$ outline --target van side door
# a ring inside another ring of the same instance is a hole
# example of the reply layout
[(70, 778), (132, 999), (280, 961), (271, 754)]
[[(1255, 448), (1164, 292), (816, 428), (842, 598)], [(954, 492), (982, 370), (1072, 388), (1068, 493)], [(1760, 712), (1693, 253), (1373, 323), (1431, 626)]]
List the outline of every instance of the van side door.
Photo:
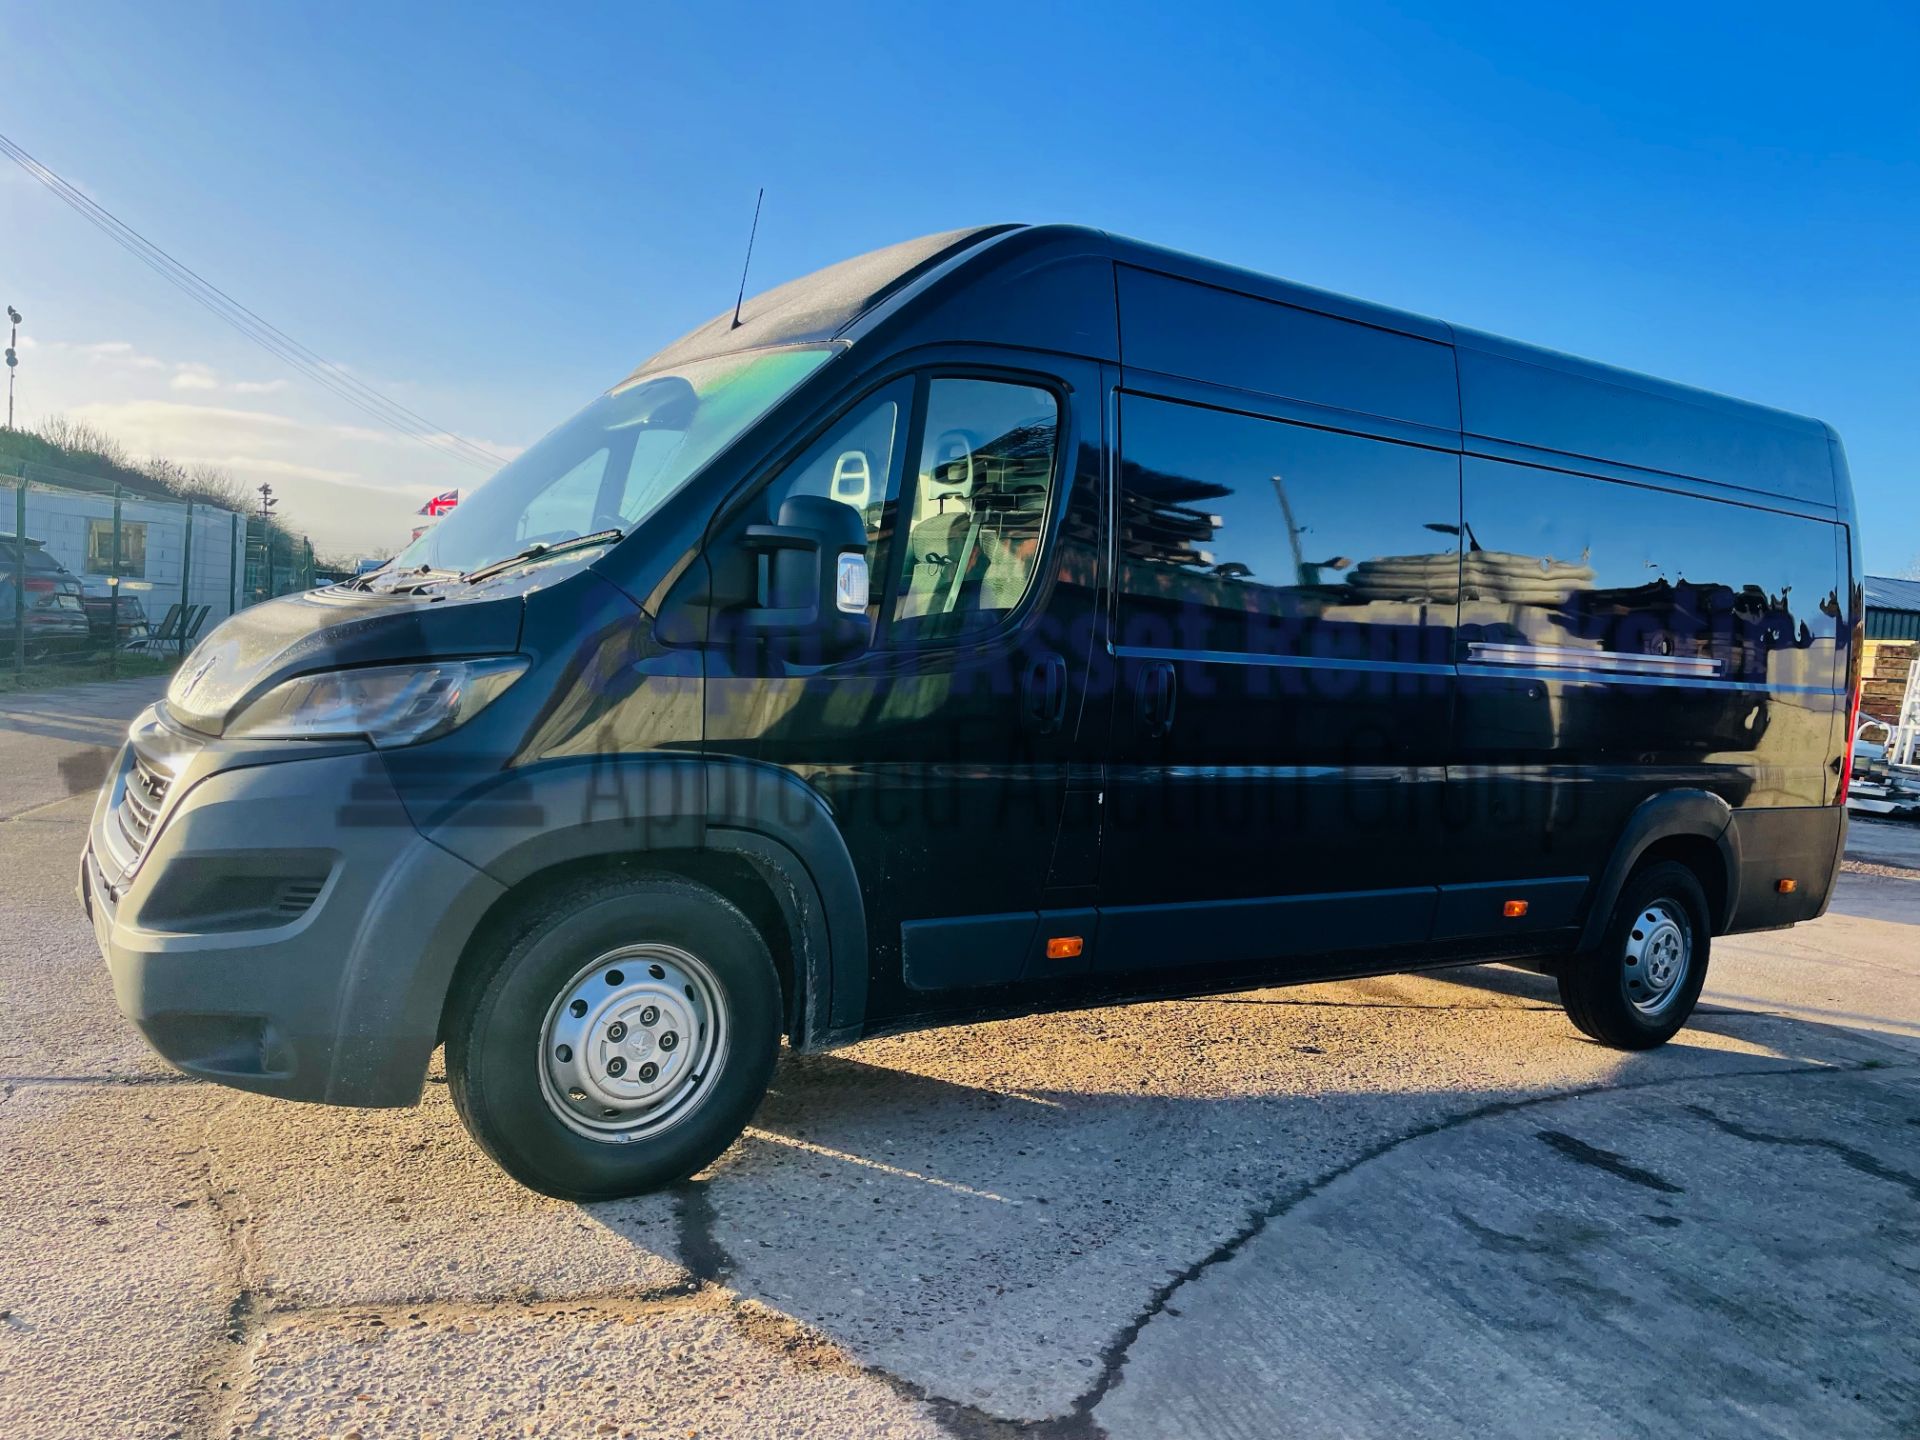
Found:
[(927, 354), (916, 367), (866, 388), (814, 434), (708, 542), (718, 576), (748, 524), (767, 525), (793, 494), (825, 495), (859, 509), (868, 535), (870, 648), (824, 666), (798, 662), (746, 636), (710, 647), (704, 745), (711, 761), (737, 757), (787, 769), (823, 797), (850, 851), (866, 904), (871, 969), (866, 1006), (869, 1024), (992, 1006), (1023, 979), (1045, 973), (1039, 911), (1063, 903), (1091, 904), (1098, 833), (1095, 805), (1100, 727), (1086, 716), (1101, 570), (1099, 366), (1022, 354), (1001, 364), (975, 349)]
[(1277, 415), (1201, 403), (1195, 386), (1177, 398), (1168, 386), (1119, 394), (1114, 635), (1118, 680), (1111, 721), (1097, 967), (1124, 973), (1381, 947), (1425, 940), (1432, 916), (1453, 673), (1451, 649), (1458, 579), (1458, 454), (1450, 449), (1299, 423)]

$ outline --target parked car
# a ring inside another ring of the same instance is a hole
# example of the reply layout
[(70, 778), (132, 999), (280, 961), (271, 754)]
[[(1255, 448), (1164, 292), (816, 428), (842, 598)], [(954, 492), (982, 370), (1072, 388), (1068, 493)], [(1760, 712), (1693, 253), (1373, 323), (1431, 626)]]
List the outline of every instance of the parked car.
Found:
[(103, 584), (85, 589), (82, 600), (93, 644), (99, 648), (116, 647), (124, 648), (142, 641), (150, 631), (150, 621), (141, 597), (121, 587), (116, 605), (113, 590)]
[(669, 346), (509, 465), (374, 576), (248, 608), (209, 633), (131, 732), (94, 811), (80, 885), (122, 1006), (159, 1052), (188, 1072), (268, 1094), (348, 1105), (412, 1104), (441, 1041), (454, 1104), (481, 1146), (528, 1186), (579, 1199), (634, 1194), (697, 1171), (733, 1141), (763, 1096), (781, 1038), (807, 1052), (890, 1031), (1072, 1006), (1506, 959), (1553, 974), (1574, 1025), (1607, 1045), (1639, 1050), (1672, 1037), (1695, 1008), (1714, 937), (1821, 915), (1840, 856), (1862, 608), (1855, 503), (1838, 437), (1816, 422), (1075, 227), (994, 226), (909, 241), (776, 288)]
[[(82, 603), (82, 585), (78, 579), (45, 550), (43, 541), (26, 537), (24, 616), (27, 654), (36, 658), (81, 651), (89, 647), (89, 627)], [(0, 650), (10, 657), (16, 641), (16, 573), (19, 567), (19, 543), (13, 535), (0, 535)]]

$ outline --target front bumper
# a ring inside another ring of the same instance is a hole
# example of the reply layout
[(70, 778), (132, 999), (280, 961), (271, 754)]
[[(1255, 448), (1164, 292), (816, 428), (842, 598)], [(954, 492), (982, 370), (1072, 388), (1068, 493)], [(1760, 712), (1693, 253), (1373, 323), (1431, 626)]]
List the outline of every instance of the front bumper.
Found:
[(503, 888), (420, 835), (396, 797), (379, 756), (370, 751), (259, 763), (259, 754), (196, 754), (178, 772), (153, 818), (143, 849), (130, 844), (119, 814), (149, 719), (142, 718), (102, 790), (81, 864), (81, 891), (121, 1009), (162, 1056), (187, 1073), (279, 1097), (353, 1105), (405, 1105), (417, 1101), (454, 966), (474, 924)]

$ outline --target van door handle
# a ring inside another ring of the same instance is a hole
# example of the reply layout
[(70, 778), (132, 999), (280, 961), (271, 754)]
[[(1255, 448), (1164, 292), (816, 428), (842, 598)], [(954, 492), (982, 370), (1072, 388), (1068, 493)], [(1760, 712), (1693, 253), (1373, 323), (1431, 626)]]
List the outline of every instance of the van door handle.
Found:
[(1137, 727), (1149, 739), (1163, 739), (1171, 730), (1175, 715), (1177, 696), (1177, 676), (1172, 664), (1166, 661), (1151, 661), (1143, 667), (1136, 680), (1135, 713)]
[(1022, 707), (1023, 721), (1027, 728), (1042, 736), (1059, 732), (1064, 720), (1066, 707), (1066, 666), (1064, 657), (1056, 653), (1049, 653), (1035, 660), (1028, 670), (1023, 683)]

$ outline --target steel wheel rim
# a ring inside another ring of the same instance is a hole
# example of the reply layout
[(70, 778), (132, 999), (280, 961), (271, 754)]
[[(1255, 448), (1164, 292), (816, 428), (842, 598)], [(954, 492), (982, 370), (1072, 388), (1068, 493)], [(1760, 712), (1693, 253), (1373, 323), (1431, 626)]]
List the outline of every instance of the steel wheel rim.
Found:
[(1691, 928), (1685, 912), (1677, 903), (1665, 899), (1653, 901), (1635, 916), (1627, 937), (1623, 959), (1623, 981), (1628, 1002), (1643, 1016), (1657, 1017), (1671, 1007), (1691, 968)]
[(554, 1115), (575, 1132), (603, 1143), (629, 1143), (653, 1137), (682, 1120), (702, 1102), (725, 1059), (730, 1031), (725, 993), (711, 970), (698, 957), (670, 945), (640, 944), (609, 951), (582, 968), (557, 994), (542, 1025), (537, 1062), (543, 1096)]

